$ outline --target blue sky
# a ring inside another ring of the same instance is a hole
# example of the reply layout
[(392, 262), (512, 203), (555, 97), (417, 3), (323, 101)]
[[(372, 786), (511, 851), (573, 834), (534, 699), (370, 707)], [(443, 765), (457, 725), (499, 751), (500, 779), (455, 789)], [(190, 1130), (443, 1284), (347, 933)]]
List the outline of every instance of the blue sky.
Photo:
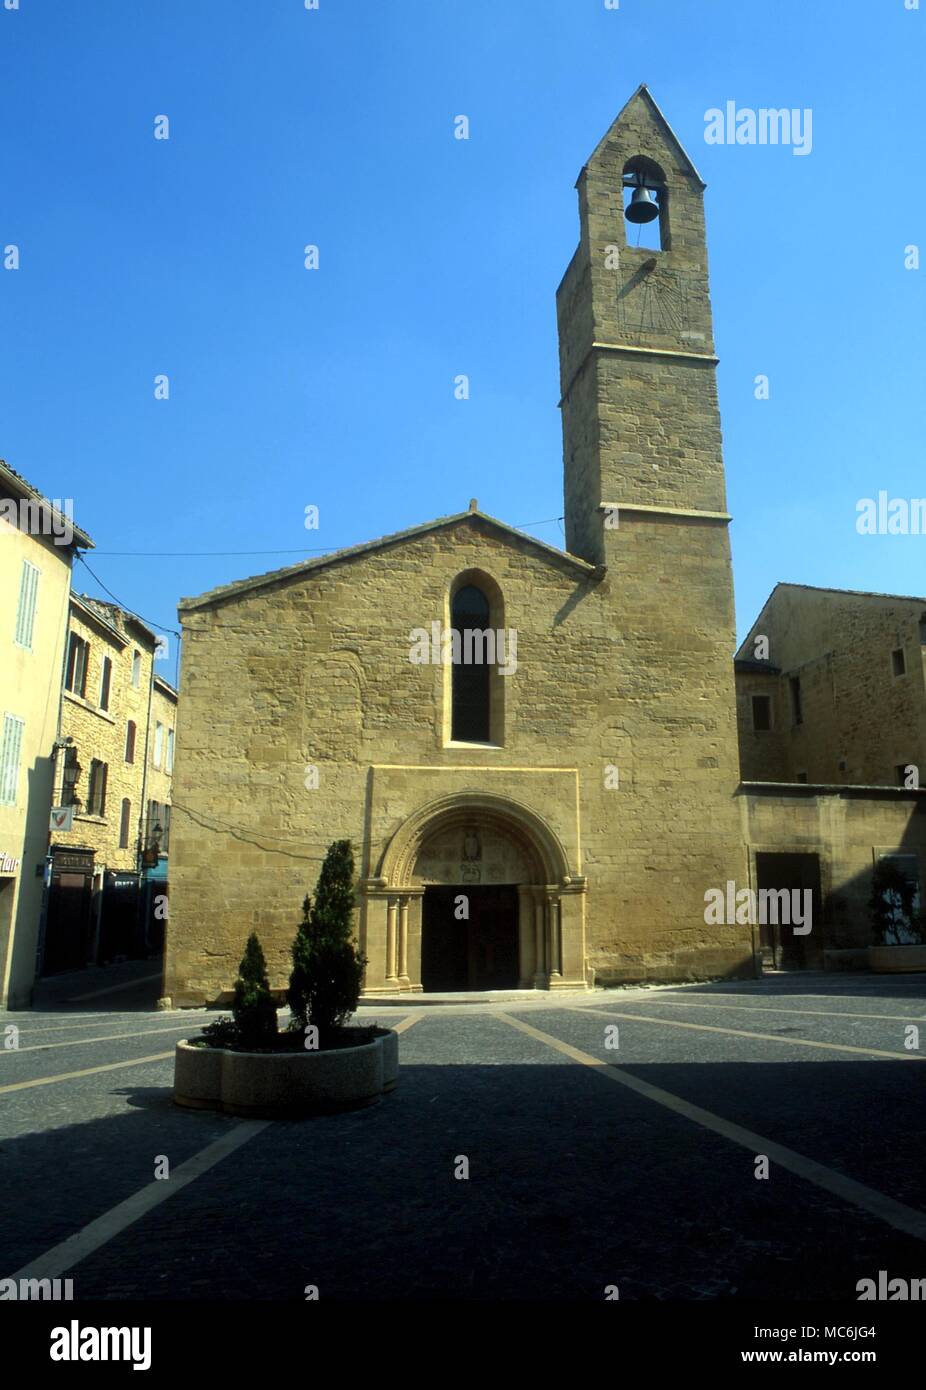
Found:
[[(612, 11), (600, 0), (322, 0), (316, 13), (297, 0), (22, 1), (15, 12), (0, 7), (0, 245), (19, 245), (21, 269), (0, 272), (0, 455), (53, 498), (73, 497), (76, 517), (98, 543), (88, 563), (120, 601), (160, 627), (175, 627), (178, 597), (298, 561), (302, 552), (343, 547), (479, 503), (484, 510), (561, 546), (562, 480), (554, 292), (577, 240), (576, 174), (636, 85), (645, 80), (708, 184), (706, 204), (739, 631), (744, 633), (776, 580), (926, 594), (926, 536), (858, 536), (855, 501), (884, 489), (893, 497), (924, 496), (926, 260), (923, 93), (926, 10), (906, 10), (904, 0), (781, 0), (761, 6), (734, 0), (624, 0)], [(726, 104), (813, 109), (813, 150), (706, 144), (704, 112)], [(923, 270), (904, 269), (904, 247), (922, 247)], [(304, 270), (305, 244), (320, 246), (320, 270)], [(454, 400), (456, 374), (470, 376), (471, 399)], [(169, 375), (170, 400), (154, 400), (154, 377)], [(470, 140), (453, 139), (453, 118), (469, 116)], [(756, 374), (769, 375), (770, 400), (754, 399)], [(154, 118), (169, 116), (170, 140), (154, 140)], [(308, 504), (320, 507), (320, 530), (304, 529)], [(79, 565), (76, 586), (105, 597)], [(282, 553), (211, 555), (145, 554), (213, 551)]]

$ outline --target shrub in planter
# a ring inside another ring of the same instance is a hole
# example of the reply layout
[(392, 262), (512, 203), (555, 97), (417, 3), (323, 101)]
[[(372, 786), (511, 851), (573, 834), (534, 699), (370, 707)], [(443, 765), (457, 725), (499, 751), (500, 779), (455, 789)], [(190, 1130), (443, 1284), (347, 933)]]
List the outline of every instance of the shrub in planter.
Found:
[(307, 895), (303, 904), (303, 918), (292, 946), (293, 967), (287, 996), (293, 1019), (292, 1027), (303, 1032), (308, 1024), (316, 1025), (321, 1040), (343, 1025), (357, 1007), (365, 961), (352, 939), (353, 891), (354, 864), (350, 841), (342, 839), (329, 847), (318, 879), (314, 904)]
[(252, 933), (248, 939), (235, 984), (232, 1008), (233, 1019), (221, 1018), (206, 1026), (201, 1034), (213, 1047), (265, 1048), (272, 1045), (278, 1036), (276, 1006), (270, 991), (264, 955), (256, 933)]

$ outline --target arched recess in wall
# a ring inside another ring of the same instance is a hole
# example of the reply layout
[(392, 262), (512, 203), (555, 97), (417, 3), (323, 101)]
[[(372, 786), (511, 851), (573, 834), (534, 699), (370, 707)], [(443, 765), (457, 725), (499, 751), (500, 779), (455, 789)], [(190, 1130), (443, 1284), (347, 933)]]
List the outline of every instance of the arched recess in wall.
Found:
[(453, 646), (454, 660), (444, 660), (443, 721), (444, 742), (501, 746), (505, 741), (506, 697), (505, 684), (509, 677), (504, 674), (510, 659), (504, 600), (500, 584), (485, 571), (473, 567), (456, 575), (447, 591), (444, 628), (457, 633)]
[(351, 649), (341, 648), (332, 651), (325, 660), (312, 665), (307, 682), (307, 714), (305, 728), (306, 754), (308, 760), (358, 761), (360, 755), (363, 732), (364, 676), (359, 655)]

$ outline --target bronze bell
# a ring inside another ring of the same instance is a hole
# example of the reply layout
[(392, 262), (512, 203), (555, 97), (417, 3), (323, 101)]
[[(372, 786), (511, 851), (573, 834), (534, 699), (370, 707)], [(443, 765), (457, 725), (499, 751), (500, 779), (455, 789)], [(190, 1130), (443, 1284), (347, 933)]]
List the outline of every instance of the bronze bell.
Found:
[(626, 219), (632, 223), (641, 224), (650, 222), (659, 216), (659, 207), (648, 189), (642, 186), (637, 186), (634, 190), (630, 203), (625, 212)]

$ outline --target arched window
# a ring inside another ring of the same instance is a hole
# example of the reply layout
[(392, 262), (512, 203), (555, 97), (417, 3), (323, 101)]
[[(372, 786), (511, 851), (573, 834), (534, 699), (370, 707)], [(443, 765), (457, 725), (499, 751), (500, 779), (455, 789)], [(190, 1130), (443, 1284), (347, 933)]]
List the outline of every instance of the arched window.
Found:
[(628, 217), (626, 228), (628, 245), (659, 251), (668, 250), (670, 246), (669, 227), (669, 199), (665, 175), (659, 164), (645, 156), (637, 156), (627, 161), (623, 169), (624, 211), (626, 216), (636, 197), (638, 207), (651, 209), (649, 221), (635, 221)]
[[(486, 595), (475, 584), (467, 583), (457, 590), (451, 602), (451, 627), (460, 636), (453, 643), (455, 648), (451, 682), (452, 704), (451, 737), (453, 741), (476, 742), (489, 742), (491, 733), (491, 698), (492, 666), (486, 658), (490, 655), (485, 635), (490, 627), (490, 606)], [(491, 652), (494, 656), (494, 639)]]

